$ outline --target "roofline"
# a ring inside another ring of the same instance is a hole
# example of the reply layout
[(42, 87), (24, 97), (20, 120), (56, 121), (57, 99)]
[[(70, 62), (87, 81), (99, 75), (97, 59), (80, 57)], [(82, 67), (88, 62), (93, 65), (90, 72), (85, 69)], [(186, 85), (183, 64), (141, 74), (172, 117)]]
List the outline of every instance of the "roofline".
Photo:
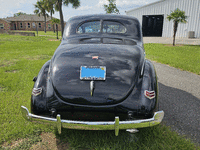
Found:
[[(11, 21), (22, 21), (23, 22), (23, 20), (13, 20), (13, 18), (17, 18), (18, 16), (15, 17), (0, 18), (0, 19), (4, 19), (5, 21), (11, 22)], [(26, 15), (26, 16), (38, 16), (38, 17), (43, 17), (42, 15), (39, 16), (37, 14), (22, 14), (22, 15)], [(37, 20), (26, 20), (26, 21), (35, 21), (35, 22), (38, 22)], [(52, 16), (52, 18), (54, 18), (54, 19), (58, 19), (58, 18), (56, 18)], [(50, 16), (46, 18), (51, 18)], [(50, 21), (51, 19), (46, 22)], [(39, 22), (41, 22), (40, 20)], [(59, 19), (60, 20), (60, 19)]]
[(6, 22), (10, 23), (12, 23), (4, 18), (0, 18), (0, 20), (2, 20)]
[(140, 7), (136, 8), (126, 11), (124, 12), (127, 13), (128, 13), (132, 11), (140, 9), (145, 7), (159, 3), (164, 1), (166, 0), (159, 0), (161, 1), (154, 2)]

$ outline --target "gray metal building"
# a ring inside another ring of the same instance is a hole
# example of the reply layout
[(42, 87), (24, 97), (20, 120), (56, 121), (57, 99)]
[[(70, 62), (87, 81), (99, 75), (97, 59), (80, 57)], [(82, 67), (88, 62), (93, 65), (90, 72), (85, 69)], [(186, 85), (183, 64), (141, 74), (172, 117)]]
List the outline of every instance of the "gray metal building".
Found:
[(136, 17), (140, 22), (141, 23), (143, 32), (143, 36), (152, 36), (169, 37), (173, 37), (173, 21), (171, 20), (170, 22), (166, 19), (167, 15), (168, 15), (177, 8), (178, 8), (183, 11), (185, 11), (185, 15), (188, 16), (187, 21), (189, 21), (185, 24), (183, 23), (179, 23), (178, 28), (176, 35), (176, 37), (188, 37), (188, 32), (193, 31), (195, 39), (196, 38), (200, 38), (200, 0), (160, 0), (160, 1), (149, 4), (138, 8), (126, 11), (126, 15), (128, 15)]

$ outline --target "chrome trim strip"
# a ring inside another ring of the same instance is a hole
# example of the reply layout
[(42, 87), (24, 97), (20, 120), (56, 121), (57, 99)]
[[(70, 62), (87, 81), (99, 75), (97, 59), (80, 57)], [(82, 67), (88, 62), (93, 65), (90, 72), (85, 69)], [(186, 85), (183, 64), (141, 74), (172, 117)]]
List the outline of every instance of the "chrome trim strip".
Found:
[(164, 111), (161, 111), (155, 112), (153, 117), (149, 119), (145, 119), (128, 121), (119, 121), (119, 117), (117, 116), (115, 117), (115, 121), (103, 121), (99, 122), (95, 121), (94, 122), (86, 121), (78, 121), (66, 120), (62, 120), (60, 115), (58, 114), (56, 118), (52, 118), (40, 116), (29, 113), (28, 109), (24, 106), (21, 106), (21, 109), (22, 115), (26, 120), (38, 123), (53, 124), (56, 126), (57, 126), (59, 134), (61, 133), (61, 128), (77, 129), (90, 130), (115, 130), (115, 135), (118, 136), (119, 130), (120, 129), (132, 129), (148, 127), (154, 126), (159, 124), (162, 120), (164, 116)]
[(91, 96), (93, 96), (93, 92), (94, 92), (95, 85), (94, 81), (90, 81), (90, 90)]

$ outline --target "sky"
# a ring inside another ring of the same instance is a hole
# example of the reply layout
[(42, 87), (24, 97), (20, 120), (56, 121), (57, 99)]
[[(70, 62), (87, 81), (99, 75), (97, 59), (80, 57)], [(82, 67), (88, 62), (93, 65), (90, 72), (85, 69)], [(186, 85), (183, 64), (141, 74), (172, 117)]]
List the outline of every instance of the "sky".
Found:
[[(95, 14), (105, 14), (105, 11), (103, 6), (104, 4), (108, 4), (108, 0), (80, 0), (80, 7), (76, 9), (72, 8), (72, 5), (67, 6), (63, 6), (63, 12), (64, 20), (66, 21), (70, 18), (74, 16), (80, 15)], [(34, 4), (36, 4), (37, 0), (0, 0), (0, 18), (13, 17), (14, 14), (19, 12), (23, 12), (29, 14), (34, 14), (33, 12), (35, 8), (34, 9)], [(121, 15), (125, 15), (125, 11), (126, 11), (143, 6), (154, 2), (159, 1), (160, 0), (116, 0), (116, 5)], [(56, 13), (52, 16), (59, 19), (59, 12), (54, 12)]]

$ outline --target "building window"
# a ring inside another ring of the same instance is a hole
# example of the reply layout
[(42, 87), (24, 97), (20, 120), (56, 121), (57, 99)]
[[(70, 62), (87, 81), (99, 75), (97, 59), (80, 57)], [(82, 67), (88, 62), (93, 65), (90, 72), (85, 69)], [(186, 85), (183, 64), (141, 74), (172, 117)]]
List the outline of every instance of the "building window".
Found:
[(30, 23), (28, 23), (28, 28), (30, 28)]
[(48, 29), (51, 29), (51, 24), (48, 24)]
[(41, 28), (41, 23), (39, 23), (39, 28)]
[(4, 29), (4, 24), (0, 24), (0, 29)]
[(35, 28), (35, 23), (32, 23), (32, 27)]
[(20, 28), (23, 28), (23, 24), (21, 22), (20, 24)]

